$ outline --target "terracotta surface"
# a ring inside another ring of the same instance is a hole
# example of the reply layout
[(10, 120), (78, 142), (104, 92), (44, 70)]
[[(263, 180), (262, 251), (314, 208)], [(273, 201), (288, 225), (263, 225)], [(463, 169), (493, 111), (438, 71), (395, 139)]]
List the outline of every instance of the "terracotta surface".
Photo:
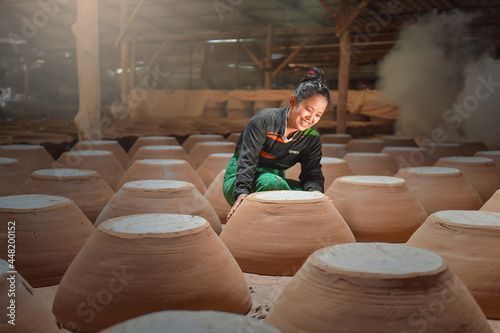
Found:
[(93, 224), (101, 211), (115, 193), (111, 187), (107, 184), (97, 172), (92, 170), (72, 169), (65, 169), (47, 169), (34, 171), (29, 178), (19, 189), (15, 194), (45, 194), (65, 197), (73, 200), (78, 207)]
[(13, 195), (22, 184), (28, 179), (30, 175), (24, 166), (16, 159), (12, 158), (0, 157), (0, 196)]
[(180, 159), (185, 160), (189, 163), (194, 167), (193, 161), (184, 150), (181, 146), (171, 145), (159, 145), (157, 146), (144, 146), (138, 149), (138, 150), (130, 160), (127, 166), (127, 169), (131, 167), (134, 162), (138, 160), (151, 159)]
[(144, 146), (165, 145), (179, 145), (179, 144), (175, 137), (169, 136), (145, 136), (137, 138), (137, 139), (130, 149), (129, 148), (128, 155), (129, 157), (133, 157), (135, 153), (136, 153), (138, 149)]
[(36, 170), (41, 169), (53, 168), (54, 160), (52, 157), (43, 146), (39, 145), (15, 144), (11, 145), (4, 145), (0, 146), (0, 157), (5, 157), (17, 159), (20, 163), (21, 162), (29, 173)]
[(334, 201), (336, 207), (351, 229), (357, 241), (368, 242), (372, 241), (391, 242), (398, 243), (407, 241), (413, 233), (427, 219), (427, 214), (417, 198), (410, 190), (404, 180), (396, 177), (374, 176), (348, 176), (337, 178), (325, 193)]
[(500, 212), (500, 189), (493, 194), (489, 200), (485, 202), (485, 204), (479, 209), (482, 211)]
[(124, 168), (112, 153), (108, 151), (96, 150), (83, 151), (67, 152), (63, 153), (57, 161), (57, 166), (60, 168), (87, 169), (97, 171), (104, 180), (108, 183), (111, 188), (115, 188), (118, 182), (125, 172)]
[(238, 142), (240, 135), (241, 137), (241, 132), (238, 132), (234, 133), (234, 132), (230, 134), (226, 139), (226, 141), (230, 142), (234, 142), (236, 144)]
[(185, 181), (191, 183), (203, 194), (206, 192), (206, 187), (200, 177), (192, 167), (186, 160), (178, 159), (146, 159), (135, 161), (122, 177), (115, 188), (115, 192), (119, 190), (123, 184), (131, 181), (151, 179), (168, 180), (174, 180)]
[(462, 145), (458, 143), (442, 143), (428, 142), (424, 142), (419, 145), (425, 149), (428, 156), (435, 161), (438, 161), (441, 157), (456, 156), (468, 156)]
[(460, 140), (451, 140), (448, 142), (453, 143), (457, 143), (461, 144), (467, 155), (472, 156), (477, 152), (480, 151), (487, 151), (488, 149), (486, 145), (481, 141), (475, 140), (469, 140), (464, 139)]
[[(37, 332), (50, 333), (61, 332), (58, 321), (51, 312), (50, 308), (45, 304), (44, 300), (40, 298), (26, 280), (12, 269), (6, 261), (0, 259), (0, 292), (2, 296), (2, 314), (0, 317), (0, 332), (7, 333), (24, 333)], [(15, 302), (11, 305), (11, 301)]]
[(343, 159), (345, 160), (352, 171), (354, 175), (371, 175), (394, 176), (398, 170), (398, 166), (391, 156), (387, 154), (377, 153), (365, 153), (361, 152), (359, 153), (349, 153), (345, 155)]
[(231, 252), (244, 272), (272, 275), (294, 275), (311, 253), (320, 248), (331, 245), (355, 241), (353, 235), (342, 217), (324, 194), (314, 192), (292, 191), (271, 191), (251, 193), (242, 203), (227, 223), (220, 236)]
[(303, 266), (287, 285), (276, 301), (265, 321), (283, 332), (347, 332), (351, 333), (426, 332), (454, 333), (459, 332), (493, 332), (486, 319), (471, 295), (441, 257), (429, 251), (397, 244), (377, 243), (356, 243), (339, 245), (322, 249), (311, 255)]
[(389, 154), (393, 158), (398, 165), (398, 168), (414, 167), (425, 166), (434, 166), (435, 161), (428, 156), (425, 149), (416, 147), (385, 147), (380, 153)]
[(323, 157), (327, 157), (342, 158), (348, 151), (346, 145), (347, 144), (339, 144), (323, 143), (322, 146), (322, 155)]
[(205, 158), (205, 159), (201, 164), (196, 170), (196, 171), (206, 186), (208, 188), (217, 175), (220, 173), (220, 170), (225, 169), (229, 161), (233, 157), (233, 153), (214, 153)]
[[(324, 186), (325, 190), (331, 185), (336, 178), (344, 176), (353, 175), (352, 171), (345, 160), (337, 158), (324, 157), (321, 159), (322, 171), (325, 178)], [(291, 179), (299, 180), (301, 169), (300, 163), (298, 163), (286, 171), (286, 178)]]
[(322, 143), (342, 144), (347, 144), (352, 138), (353, 137), (349, 134), (322, 134), (320, 136)]
[(442, 256), (448, 263), (450, 267), (454, 272), (467, 287), (478, 303), (487, 317), (500, 320), (500, 247), (498, 246), (500, 237), (500, 213), (476, 211), (468, 211), (450, 210), (437, 212), (431, 215), (425, 222), (413, 235), (408, 241), (406, 245), (427, 249)]
[(214, 134), (194, 134), (190, 136), (183, 142), (182, 146), (187, 153), (189, 153), (192, 148), (198, 143), (200, 142), (215, 141), (225, 141), (224, 137), (222, 135)]
[(189, 151), (189, 156), (193, 162), (194, 167), (197, 168), (201, 165), (206, 158), (212, 154), (219, 153), (223, 153), (234, 154), (235, 150), (236, 144), (229, 142), (199, 142)]
[(418, 147), (417, 143), (415, 141), (412, 137), (398, 136), (383, 136), (379, 137), (384, 141), (386, 147)]
[(231, 208), (231, 207), (227, 202), (224, 197), (223, 190), (223, 181), (225, 170), (226, 169), (222, 169), (217, 176), (207, 189), (204, 196), (213, 208), (219, 218), (220, 222), (224, 224), (226, 223), (226, 218)]
[[(58, 284), (66, 270), (80, 249), (94, 231), (94, 227), (72, 200), (58, 196), (42, 195), (16, 195), (0, 197), (0, 219), (5, 225), (9, 221), (15, 222), (16, 256), (15, 266), (18, 272), (34, 287)], [(7, 227), (0, 231), (0, 257), (7, 260)]]
[(414, 168), (404, 168), (399, 170), (396, 176), (404, 179), (411, 190), (419, 200), (426, 211), (428, 215), (441, 210), (451, 210), (455, 209), (464, 210), (478, 210), (482, 205), (482, 201), (474, 187), (465, 179), (461, 171), (455, 168), (441, 167), (416, 167)]
[(500, 169), (500, 150), (496, 150), (498, 151), (479, 151), (474, 154), (475, 157), (484, 157), (489, 158), (495, 161), (496, 166)]
[(139, 180), (125, 183), (115, 195), (111, 199), (103, 209), (96, 221), (95, 226), (99, 225), (106, 220), (111, 218), (128, 215), (148, 213), (159, 213), (180, 214), (201, 216), (209, 222), (216, 233), (219, 235), (222, 229), (218, 216), (203, 195), (190, 183), (172, 180)]
[(349, 152), (363, 152), (380, 153), (381, 151), (385, 146), (385, 144), (383, 140), (377, 139), (353, 139), (348, 142), (346, 146)]
[(500, 170), (495, 165), (494, 161), (488, 158), (482, 157), (443, 157), (436, 162), (436, 166), (451, 167), (459, 169), (463, 174), (464, 176), (477, 191), (483, 202), (485, 202), (494, 194), (497, 189), (500, 189)]
[(108, 220), (100, 225), (72, 263), (60, 284), (54, 300), (53, 312), (61, 321), (66, 328), (78, 329), (83, 332), (95, 332), (129, 319), (149, 313), (166, 310), (213, 310), (244, 314), (251, 308), (251, 297), (243, 275), (236, 262), (222, 242), (213, 231), (209, 223), (201, 217), (175, 214), (140, 214)]
[(106, 150), (112, 152), (113, 154), (118, 160), (122, 165), (125, 169), (129, 161), (129, 157), (126, 152), (117, 140), (96, 140), (94, 141), (80, 141), (75, 144), (71, 150), (71, 151), (94, 150)]

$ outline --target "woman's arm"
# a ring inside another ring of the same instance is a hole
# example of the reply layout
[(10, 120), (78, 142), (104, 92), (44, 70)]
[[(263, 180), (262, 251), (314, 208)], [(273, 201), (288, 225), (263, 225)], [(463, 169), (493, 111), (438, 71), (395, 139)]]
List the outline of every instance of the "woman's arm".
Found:
[(322, 158), (321, 143), (319, 136), (314, 138), (312, 142), (310, 147), (304, 151), (300, 161), (301, 163), (301, 173), (298, 179), (301, 181), (303, 189), (306, 191), (318, 191), (324, 193), (324, 177), (321, 168), (322, 168), (320, 163)]

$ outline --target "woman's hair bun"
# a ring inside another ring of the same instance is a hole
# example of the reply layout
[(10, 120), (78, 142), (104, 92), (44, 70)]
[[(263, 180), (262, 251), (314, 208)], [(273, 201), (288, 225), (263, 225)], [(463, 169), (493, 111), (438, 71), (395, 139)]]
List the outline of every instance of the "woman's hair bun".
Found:
[(318, 81), (321, 83), (325, 84), (325, 77), (324, 73), (320, 68), (314, 67), (301, 79), (300, 83), (306, 82), (309, 81)]

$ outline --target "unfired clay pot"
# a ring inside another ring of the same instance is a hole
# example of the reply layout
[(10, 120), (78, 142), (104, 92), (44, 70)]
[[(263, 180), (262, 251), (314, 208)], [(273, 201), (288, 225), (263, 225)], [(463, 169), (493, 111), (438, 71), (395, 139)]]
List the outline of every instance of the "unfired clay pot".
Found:
[(480, 208), (482, 204), (481, 198), (474, 188), (464, 177), (461, 171), (455, 168), (441, 167), (416, 167), (412, 168), (404, 168), (399, 170), (396, 176), (404, 179), (411, 190), (419, 200), (426, 211), (428, 215), (441, 210), (451, 210), (455, 209), (464, 210), (476, 210)]
[(135, 161), (139, 160), (150, 159), (178, 159), (185, 160), (194, 167), (193, 161), (184, 150), (181, 146), (170, 146), (161, 145), (157, 146), (144, 146), (138, 149), (138, 150), (130, 160), (126, 168), (129, 169)]
[(398, 244), (376, 243), (355, 243), (338, 245), (321, 249), (312, 254), (303, 266), (285, 287), (272, 307), (265, 321), (283, 332), (310, 333), (323, 333), (337, 332), (354, 333), (425, 332), (455, 333), (460, 332), (493, 332), (481, 310), (468, 290), (440, 256), (429, 251)]
[[(0, 292), (2, 296), (2, 309), (3, 313), (0, 317), (0, 332), (7, 333), (21, 333), (39, 332), (48, 333), (59, 333), (63, 331), (60, 328), (59, 323), (45, 303), (36, 292), (23, 277), (12, 269), (6, 261), (0, 259)], [(15, 302), (11, 305), (11, 300)]]
[(323, 143), (322, 146), (322, 156), (324, 157), (343, 158), (344, 156), (348, 151), (346, 145), (347, 144), (337, 144)]
[(194, 134), (190, 136), (183, 142), (182, 146), (187, 153), (189, 153), (192, 148), (198, 143), (200, 142), (217, 141), (225, 141), (224, 137), (222, 135), (210, 134)]
[(377, 153), (349, 153), (345, 155), (343, 159), (347, 162), (354, 175), (374, 175), (393, 176), (398, 170), (398, 166), (391, 156), (387, 154)]
[(498, 151), (479, 151), (474, 154), (475, 157), (484, 157), (492, 159), (494, 161), (495, 161), (496, 166), (500, 169), (500, 150), (496, 150)]
[(363, 152), (380, 153), (381, 151), (385, 146), (385, 144), (383, 140), (377, 139), (353, 139), (348, 142), (346, 146), (349, 152)]
[(12, 145), (0, 145), (0, 157), (7, 157), (17, 159), (27, 170), (30, 174), (34, 170), (51, 168), (53, 167), (54, 160), (44, 147), (40, 145), (16, 144)]
[(458, 143), (444, 143), (426, 142), (421, 143), (421, 147), (425, 149), (428, 156), (435, 161), (438, 161), (441, 157), (456, 156), (468, 156), (462, 145)]
[(463, 174), (464, 176), (477, 191), (483, 202), (485, 202), (494, 194), (497, 189), (500, 189), (500, 170), (495, 165), (494, 161), (488, 158), (482, 157), (443, 157), (436, 162), (436, 166), (451, 167), (459, 169)]
[(208, 202), (198, 190), (190, 183), (180, 181), (168, 180), (139, 180), (125, 183), (115, 195), (111, 199), (103, 209), (96, 221), (95, 226), (97, 226), (108, 219), (116, 217), (136, 214), (153, 213), (183, 214), (200, 216), (207, 220), (211, 225), (216, 233), (220, 234), (222, 228), (218, 217), (213, 209)]
[(233, 157), (234, 153), (214, 153), (205, 158), (201, 165), (195, 170), (208, 188), (212, 182), (215, 178), (220, 172), (220, 170), (225, 169), (229, 161)]
[(130, 149), (127, 155), (131, 158), (136, 153), (138, 149), (144, 146), (165, 145), (179, 145), (179, 144), (175, 137), (169, 136), (147, 136), (143, 137), (139, 137), (135, 142)]
[(386, 147), (418, 147), (418, 146), (415, 141), (412, 137), (398, 136), (394, 136), (390, 135), (392, 136), (384, 136), (380, 137), (384, 142)]
[(341, 144), (346, 144), (351, 140), (353, 139), (351, 135), (349, 134), (323, 134), (320, 136), (322, 143)]
[(84, 332), (95, 332), (123, 321), (149, 313), (166, 310), (213, 310), (245, 314), (251, 307), (250, 294), (243, 275), (235, 260), (220, 239), (216, 235), (208, 222), (201, 217), (175, 214), (138, 214), (110, 219), (99, 225), (92, 236), (72, 263), (61, 282), (54, 299), (53, 312), (61, 321), (65, 327)]
[(16, 159), (12, 158), (0, 157), (0, 196), (13, 195), (22, 184), (29, 178), (29, 174), (25, 167)]
[(395, 161), (398, 164), (398, 168), (414, 167), (425, 166), (433, 166), (435, 162), (426, 153), (425, 149), (416, 147), (386, 147), (380, 152), (384, 154), (389, 154)]
[(217, 153), (230, 153), (234, 154), (235, 150), (236, 144), (229, 142), (198, 142), (190, 151), (189, 156), (193, 163), (195, 169), (199, 167), (206, 158), (212, 154)]
[(448, 142), (453, 143), (457, 143), (461, 144), (468, 156), (473, 156), (476, 152), (481, 151), (487, 151), (488, 149), (484, 142), (476, 140), (470, 140), (462, 139), (460, 140), (451, 140)]
[[(344, 176), (353, 175), (352, 171), (345, 160), (337, 158), (324, 157), (321, 159), (322, 171), (325, 178), (324, 187), (326, 190), (331, 185), (336, 178)], [(301, 169), (300, 163), (298, 163), (286, 171), (286, 177), (289, 179), (299, 180)]]
[(65, 197), (73, 200), (78, 207), (93, 224), (103, 208), (115, 193), (111, 187), (107, 184), (97, 172), (93, 170), (71, 169), (44, 169), (32, 172), (30, 177), (19, 189), (15, 194), (45, 194)]
[(427, 249), (442, 256), (473, 295), (487, 317), (494, 319), (500, 319), (500, 249), (499, 245), (500, 231), (500, 213), (476, 211), (447, 210), (449, 211), (440, 211), (430, 215), (423, 225), (416, 231), (408, 241), (406, 245)]
[(202, 194), (206, 192), (206, 187), (200, 177), (192, 167), (186, 160), (172, 159), (145, 159), (145, 160), (136, 160), (120, 180), (115, 188), (116, 193), (125, 183), (132, 181), (149, 179), (170, 180), (177, 180), (192, 183)]
[[(19, 195), (0, 197), (0, 219), (7, 226), (9, 221), (15, 222), (15, 248), (16, 252), (15, 261), (16, 270), (34, 287), (47, 286), (57, 284), (80, 249), (94, 231), (94, 227), (72, 200), (58, 196), (32, 194), (34, 195)], [(0, 233), (0, 257), (7, 260), (7, 246), (8, 232), (6, 226)]]
[(226, 219), (231, 207), (227, 202), (224, 196), (223, 191), (223, 181), (224, 177), (225, 169), (220, 171), (220, 172), (204, 193), (204, 196), (212, 207), (218, 216), (221, 223), (224, 224), (226, 223)]
[(355, 241), (351, 231), (340, 214), (324, 194), (315, 192), (293, 191), (269, 191), (253, 193), (246, 197), (227, 223), (220, 236), (231, 252), (244, 272), (268, 275), (294, 275), (311, 253), (320, 248), (331, 245)]
[(238, 142), (240, 135), (241, 137), (241, 132), (237, 132), (235, 133), (231, 133), (226, 139), (227, 142), (234, 142), (236, 144)]
[(500, 190), (497, 190), (491, 197), (488, 201), (487, 200), (483, 206), (482, 206), (480, 210), (483, 211), (500, 212)]
[(270, 333), (281, 333), (277, 329), (259, 320), (246, 316), (224, 312), (212, 311), (163, 311), (141, 316), (113, 326), (100, 332), (101, 333), (162, 333), (169, 332), (210, 333), (227, 332)]
[(85, 151), (64, 152), (57, 161), (58, 167), (62, 168), (85, 169), (97, 171), (104, 180), (108, 183), (111, 188), (115, 188), (118, 182), (125, 172), (124, 168), (112, 153), (108, 151), (96, 150), (89, 150)]
[(94, 150), (106, 150), (112, 152), (113, 154), (118, 160), (122, 165), (125, 169), (129, 161), (129, 157), (126, 152), (117, 140), (94, 140), (92, 141), (80, 141), (75, 144), (71, 151)]
[(403, 179), (394, 177), (376, 176), (348, 176), (337, 178), (329, 188), (326, 193), (334, 202), (338, 210), (343, 217), (355, 236), (357, 241), (368, 242), (373, 241), (392, 242), (396, 243), (405, 242), (426, 219), (427, 215), (419, 201), (410, 190)]

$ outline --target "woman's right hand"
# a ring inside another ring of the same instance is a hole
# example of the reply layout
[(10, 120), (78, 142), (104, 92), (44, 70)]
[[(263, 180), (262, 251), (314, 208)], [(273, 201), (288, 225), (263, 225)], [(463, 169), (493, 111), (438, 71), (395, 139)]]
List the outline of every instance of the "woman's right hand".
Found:
[(240, 194), (229, 212), (226, 219), (226, 222), (229, 221), (230, 218), (234, 213), (241, 203), (247, 196), (247, 194)]

